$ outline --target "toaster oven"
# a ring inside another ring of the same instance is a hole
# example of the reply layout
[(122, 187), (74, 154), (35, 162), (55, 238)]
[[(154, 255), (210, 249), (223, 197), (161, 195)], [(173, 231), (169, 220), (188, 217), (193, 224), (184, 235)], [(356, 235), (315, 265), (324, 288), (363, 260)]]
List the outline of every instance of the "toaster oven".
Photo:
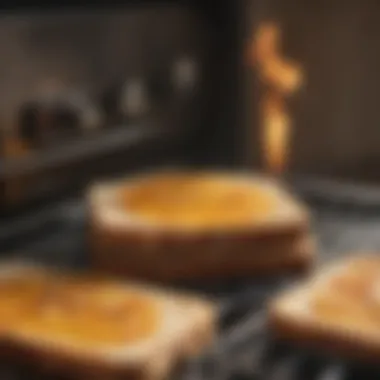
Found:
[[(170, 165), (212, 166), (262, 168), (259, 116), (261, 88), (255, 65), (246, 64), (246, 51), (255, 29), (265, 19), (272, 18), (281, 25), (283, 54), (299, 63), (304, 71), (305, 84), (295, 96), (287, 100), (287, 109), (293, 121), (287, 183), (306, 200), (314, 217), (314, 231), (319, 243), (319, 257), (323, 262), (357, 249), (380, 250), (379, 188), (314, 179), (324, 177), (377, 180), (378, 141), (376, 92), (380, 78), (377, 74), (378, 49), (376, 37), (380, 31), (377, 17), (380, 3), (347, 1), (343, 7), (316, 1), (228, 0), (217, 2), (194, 0), (138, 0), (81, 2), (65, 0), (57, 4), (46, 1), (2, 3), (0, 15), (0, 87), (4, 94), (0, 101), (0, 241), (4, 257), (28, 258), (59, 266), (82, 267), (88, 264), (86, 234), (86, 208), (80, 193), (88, 182), (148, 168)], [(204, 379), (326, 379), (379, 378), (379, 368), (369, 368), (318, 352), (309, 352), (274, 341), (267, 329), (263, 304), (279, 289), (287, 285), (292, 279), (278, 278), (194, 286), (218, 299), (221, 306), (221, 332), (212, 351), (188, 363), (181, 378)], [(0, 363), (0, 378), (31, 379), (30, 368), (8, 368), (7, 363)]]

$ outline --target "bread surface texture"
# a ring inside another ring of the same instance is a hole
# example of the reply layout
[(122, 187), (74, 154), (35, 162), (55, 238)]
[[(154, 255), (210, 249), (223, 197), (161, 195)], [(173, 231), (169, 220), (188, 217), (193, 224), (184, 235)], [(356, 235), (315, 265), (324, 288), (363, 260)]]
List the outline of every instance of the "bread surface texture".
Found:
[(272, 233), (277, 227), (281, 230), (289, 230), (301, 228), (308, 222), (309, 216), (305, 207), (288, 193), (280, 183), (272, 179), (265, 177), (224, 172), (183, 172), (170, 171), (149, 174), (108, 183), (96, 184), (90, 189), (89, 198), (93, 213), (100, 219), (114, 227), (126, 228), (125, 226), (139, 230), (180, 233), (187, 234), (204, 232), (225, 233), (238, 230), (253, 229), (259, 233), (264, 233), (268, 228)]
[(121, 378), (146, 379), (164, 379), (172, 372), (176, 365), (187, 358), (200, 352), (212, 343), (216, 332), (217, 309), (215, 304), (211, 301), (195, 295), (176, 292), (133, 282), (126, 282), (59, 271), (24, 263), (10, 263), (0, 265), (0, 355), (12, 362), (30, 365), (40, 370), (68, 375), (73, 378), (117, 379)]
[(331, 352), (335, 354), (370, 361), (380, 358), (380, 255), (372, 253), (351, 254), (345, 259), (330, 264), (321, 269), (309, 279), (278, 296), (269, 306), (269, 323), (275, 335), (286, 340), (293, 341), (299, 344)]
[(273, 268), (275, 273), (280, 267), (279, 262), (287, 262), (283, 267), (285, 271), (295, 267), (307, 266), (311, 261), (311, 244), (306, 254), (299, 253), (303, 241), (310, 240), (309, 214), (306, 208), (290, 194), (276, 181), (263, 177), (222, 172), (195, 172), (187, 173), (170, 171), (151, 174), (110, 183), (94, 185), (89, 192), (89, 237), (93, 262), (95, 267), (144, 277), (166, 279), (249, 275), (259, 271), (264, 267)]

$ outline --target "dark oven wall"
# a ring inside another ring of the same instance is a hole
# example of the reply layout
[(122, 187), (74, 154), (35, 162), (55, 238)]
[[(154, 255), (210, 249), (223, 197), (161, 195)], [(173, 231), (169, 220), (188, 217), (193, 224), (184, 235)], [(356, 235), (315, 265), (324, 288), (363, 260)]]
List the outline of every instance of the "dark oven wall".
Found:
[(73, 6), (70, 2), (58, 4), (42, 2), (33, 6), (16, 2), (4, 7), (0, 20), (0, 48), (3, 59), (0, 64), (0, 87), (3, 95), (0, 99), (1, 160), (0, 167), (1, 202), (5, 206), (22, 204), (26, 200), (34, 198), (112, 174), (153, 166), (183, 163), (207, 165), (211, 163), (230, 164), (236, 161), (236, 129), (231, 127), (236, 116), (235, 101), (237, 66), (236, 4), (231, 1), (222, 2), (216, 7), (211, 2), (191, 1), (150, 2), (146, 1), (126, 1), (121, 5), (99, 2)]
[(244, 123), (245, 97), (244, 91), (245, 87), (244, 68), (244, 63), (242, 59), (242, 52), (244, 48), (245, 18), (245, 3), (240, 0), (225, 0), (217, 2), (197, 0), (197, 4), (209, 21), (212, 52), (210, 63), (207, 69), (208, 85), (210, 89), (208, 102), (206, 106), (206, 116), (202, 121), (198, 132), (193, 143), (193, 152), (194, 162), (203, 165), (210, 165), (220, 167), (240, 167), (246, 164), (245, 140), (246, 136), (246, 127)]

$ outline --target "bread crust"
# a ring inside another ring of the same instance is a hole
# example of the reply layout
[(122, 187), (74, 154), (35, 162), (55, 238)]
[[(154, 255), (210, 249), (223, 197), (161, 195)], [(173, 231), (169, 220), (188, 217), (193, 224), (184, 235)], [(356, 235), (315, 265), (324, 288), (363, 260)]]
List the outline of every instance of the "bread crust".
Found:
[[(299, 285), (276, 298), (269, 306), (268, 317), (268, 323), (275, 336), (286, 341), (292, 342), (311, 349), (322, 350), (336, 356), (355, 359), (370, 363), (377, 362), (380, 355), (380, 335), (371, 333), (370, 331), (361, 331), (353, 327), (352, 329), (348, 328), (333, 326), (326, 321), (316, 320), (303, 314), (300, 314), (297, 310), (293, 310), (291, 304), (304, 302), (309, 290), (305, 289), (311, 282), (319, 279), (319, 273), (310, 279), (305, 284)], [(328, 269), (343, 265), (350, 260), (347, 260), (328, 267)], [(372, 257), (371, 253), (368, 257)]]
[[(15, 334), (0, 333), (0, 359), (16, 365), (28, 365), (44, 373), (50, 373), (70, 376), (70, 378), (113, 379), (160, 380), (167, 377), (178, 365), (189, 357), (198, 354), (213, 342), (217, 331), (217, 307), (213, 302), (190, 294), (174, 292), (136, 285), (136, 290), (149, 294), (155, 299), (160, 298), (157, 302), (166, 301), (175, 306), (178, 327), (169, 334), (161, 333), (151, 339), (158, 339), (154, 343), (146, 348), (142, 355), (137, 355), (135, 359), (128, 358), (128, 354), (122, 346), (119, 352), (102, 354), (92, 350), (83, 350), (79, 347), (71, 347), (56, 341), (50, 341), (45, 338), (19, 336)], [(134, 343), (128, 346), (129, 351), (134, 349)]]
[[(311, 236), (301, 237), (294, 242), (282, 245), (282, 249), (278, 249), (276, 241), (267, 245), (245, 244), (223, 257), (221, 251), (217, 249), (212, 256), (207, 249), (207, 245), (187, 243), (169, 251), (163, 247), (157, 248), (152, 252), (153, 259), (144, 258), (145, 252), (141, 252), (138, 246), (129, 245), (128, 249), (134, 251), (134, 258), (125, 255), (125, 246), (119, 247), (108, 242), (101, 241), (99, 234), (97, 239), (93, 239), (92, 256), (92, 262), (95, 270), (120, 276), (126, 276), (134, 278), (143, 278), (151, 280), (178, 282), (183, 280), (233, 278), (255, 275), (273, 275), (285, 273), (307, 273), (312, 267), (314, 262), (315, 242)], [(248, 255), (252, 251), (262, 253), (259, 255)], [(161, 253), (171, 258), (163, 258)], [(191, 254), (196, 251), (197, 257)]]
[(115, 192), (124, 182), (96, 186), (89, 191), (89, 216), (88, 234), (91, 253), (91, 261), (96, 269), (118, 274), (153, 279), (174, 281), (186, 279), (222, 278), (254, 275), (259, 273), (272, 274), (284, 272), (303, 271), (312, 265), (313, 261), (314, 246), (311, 242), (309, 221), (310, 217), (305, 207), (290, 196), (276, 183), (267, 179), (247, 177), (247, 181), (263, 183), (263, 187), (276, 194), (281, 211), (269, 221), (254, 224), (245, 228), (226, 230), (203, 230), (189, 231), (178, 229), (147, 228), (131, 223), (113, 223), (103, 217), (107, 210), (100, 204), (99, 193)]

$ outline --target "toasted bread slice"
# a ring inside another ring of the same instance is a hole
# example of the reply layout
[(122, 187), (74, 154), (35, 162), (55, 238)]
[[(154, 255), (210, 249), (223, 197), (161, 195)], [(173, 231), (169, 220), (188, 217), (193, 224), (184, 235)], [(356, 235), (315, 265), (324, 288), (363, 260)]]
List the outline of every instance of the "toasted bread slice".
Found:
[(380, 336), (379, 332), (380, 320), (380, 256), (373, 254), (362, 254), (353, 256), (330, 265), (320, 271), (312, 278), (279, 296), (269, 307), (270, 326), (278, 337), (305, 345), (329, 351), (335, 354), (365, 360), (377, 360), (380, 356)]
[[(164, 172), (114, 183), (96, 185), (89, 191), (90, 241), (93, 262), (96, 267), (113, 272), (146, 277), (173, 280), (185, 278), (216, 277), (229, 277), (255, 274), (264, 267), (273, 267), (274, 271), (287, 271), (300, 261), (299, 246), (309, 239), (309, 215), (305, 207), (285, 191), (278, 183), (263, 177), (214, 172), (199, 173)], [(311, 263), (312, 251), (311, 247), (301, 260), (303, 264)], [(291, 265), (276, 264), (284, 261)]]
[(150, 287), (135, 283), (129, 283), (65, 274), (30, 265), (14, 263), (0, 266), (0, 356), (18, 364), (32, 364), (39, 369), (80, 378), (113, 379), (126, 378), (155, 380), (166, 378), (176, 365), (188, 357), (198, 353), (212, 342), (216, 329), (216, 307), (212, 302), (193, 295), (182, 294)]

